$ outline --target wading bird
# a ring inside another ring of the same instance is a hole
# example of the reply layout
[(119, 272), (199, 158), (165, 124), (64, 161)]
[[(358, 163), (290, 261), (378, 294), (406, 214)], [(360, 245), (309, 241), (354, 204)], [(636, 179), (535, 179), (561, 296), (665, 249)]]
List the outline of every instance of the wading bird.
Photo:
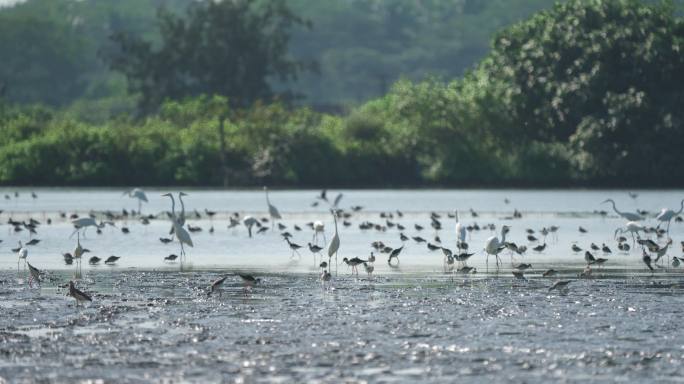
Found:
[(134, 188), (134, 189), (124, 192), (124, 195), (128, 195), (130, 198), (134, 198), (138, 200), (138, 214), (141, 214), (141, 206), (142, 202), (143, 202), (147, 203), (148, 201), (147, 197), (145, 193), (142, 189), (138, 188)]
[(667, 224), (666, 230), (669, 235), (669, 230), (670, 224), (672, 219), (682, 213), (684, 209), (684, 198), (680, 204), (680, 209), (676, 212), (670, 209), (663, 208), (656, 218), (656, 219), (662, 223), (666, 222)]
[(268, 205), (269, 213), (271, 219), (272, 229), (275, 223), (275, 220), (278, 220), (282, 218), (277, 208), (273, 205), (271, 203), (269, 198), (268, 189), (265, 185), (263, 188), (265, 192), (267, 204)]
[(336, 277), (337, 275), (337, 255), (340, 245), (340, 239), (338, 233), (337, 221), (336, 219), (337, 217), (335, 211), (331, 209), (331, 211), (334, 220), (335, 232), (328, 247), (329, 264), (330, 266), (332, 256), (334, 253), (336, 261)]
[(643, 217), (637, 213), (627, 212), (622, 212), (617, 209), (614, 200), (610, 199), (606, 199), (606, 200), (602, 202), (603, 203), (601, 204), (610, 202), (612, 205), (613, 209), (615, 213), (629, 221), (639, 221), (643, 220)]

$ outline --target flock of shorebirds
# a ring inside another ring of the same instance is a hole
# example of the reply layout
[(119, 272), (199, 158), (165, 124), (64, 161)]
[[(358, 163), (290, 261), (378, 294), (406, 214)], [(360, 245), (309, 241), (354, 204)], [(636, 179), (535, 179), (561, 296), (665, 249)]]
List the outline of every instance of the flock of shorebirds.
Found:
[[(385, 232), (392, 229), (397, 230), (402, 246), (392, 248), (381, 241), (372, 242), (370, 255), (364, 259), (357, 257), (341, 259), (355, 275), (359, 275), (358, 267), (362, 265), (370, 280), (375, 269), (376, 253), (386, 255), (389, 267), (398, 267), (401, 253), (407, 242), (425, 245), (430, 252), (440, 251), (443, 255), (443, 272), (467, 275), (477, 272), (476, 268), (468, 265), (468, 260), (475, 255), (467, 240), (473, 231), (485, 230), (496, 231), (496, 224), (466, 225), (461, 222), (457, 211), (441, 214), (433, 211), (429, 217), (434, 236), (419, 236), (426, 227), (415, 223), (411, 229), (401, 223), (403, 213), (398, 210), (391, 212), (380, 212), (378, 222), (364, 221), (357, 225), (362, 230)], [(623, 226), (615, 230), (614, 237), (617, 242), (617, 252), (629, 253), (638, 244), (641, 248), (641, 262), (652, 272), (658, 267), (662, 268), (665, 260), (675, 268), (684, 262), (684, 258), (673, 256), (670, 263), (668, 252), (673, 243), (669, 235), (671, 221), (682, 222), (683, 200), (678, 211), (663, 208), (656, 216), (645, 211), (628, 212), (619, 210), (611, 198), (601, 204), (611, 204), (613, 212), (627, 221)], [(339, 193), (335, 199), (328, 199), (327, 190), (322, 190), (311, 205), (328, 204), (334, 224), (334, 233), (329, 242), (326, 238), (324, 224), (321, 220), (305, 224), (313, 233), (312, 240), (306, 244), (321, 272), (319, 278), (324, 289), (331, 288), (333, 266), (337, 275), (337, 254), (340, 247), (338, 219), (345, 228), (351, 226), (353, 214), (365, 208), (353, 205), (349, 210), (339, 208), (343, 195)], [(537, 230), (526, 228), (527, 246), (506, 239), (511, 226), (503, 225), (499, 236), (488, 237), (482, 249), (488, 270), (490, 256), (495, 258), (497, 272), (502, 264), (501, 256), (509, 252), (512, 276), (526, 282), (525, 271), (532, 268), (531, 264), (518, 261), (518, 257), (523, 257), (531, 246), (532, 251), (542, 253), (547, 249), (547, 237), (557, 241), (558, 226), (551, 226)], [(138, 200), (138, 211), (106, 212), (92, 212), (84, 217), (60, 213), (61, 217), (70, 220), (74, 227), (71, 237), (77, 235), (74, 251), (63, 253), (64, 263), (76, 266), (75, 278), (81, 278), (81, 261), (89, 251), (81, 246), (80, 237), (92, 226), (99, 234), (106, 225), (116, 226), (116, 221), (133, 217), (145, 225), (158, 216), (142, 214), (142, 203), (149, 202), (143, 189), (135, 188), (123, 194)], [(294, 242), (290, 230), (299, 232), (305, 229), (295, 223), (290, 229), (280, 221), (283, 217), (269, 199), (268, 188), (264, 188), (269, 217), (240, 216), (237, 212), (230, 216), (228, 228), (245, 227), (250, 238), (269, 230), (278, 231), (291, 251), (291, 258), (301, 257), (299, 251), (303, 246)], [(202, 218), (198, 211), (186, 212), (182, 197), (188, 195), (180, 191), (177, 196), (182, 209), (176, 212), (176, 198), (170, 192), (163, 195), (171, 200), (171, 210), (163, 213), (170, 221), (169, 237), (160, 237), (160, 241), (165, 244), (176, 242), (180, 245), (179, 255), (172, 253), (163, 259), (167, 262), (180, 261), (182, 267), (186, 257), (186, 247), (194, 247), (191, 233), (203, 230), (186, 223), (187, 217)], [(39, 239), (33, 238), (42, 222), (31, 218), (19, 222), (10, 217), (8, 221), (14, 232), (28, 231), (30, 240), (11, 250), (18, 256), (17, 268), (23, 260), (29, 287), (41, 284), (44, 273), (28, 261), (29, 247), (39, 243)], [(592, 277), (593, 267), (602, 268), (608, 261), (607, 256), (614, 252), (606, 243), (599, 245), (592, 243), (585, 249), (572, 242), (571, 251), (578, 254), (584, 252), (585, 267), (578, 277)], [(230, 276), (240, 277), (247, 291), (261, 280), (249, 274), (238, 273), (223, 276), (210, 284), (206, 295), (221, 294), (221, 288)], [(439, 236), (445, 217), (455, 220), (456, 247), (452, 250), (444, 245)], [(73, 280), (60, 287), (69, 289), (67, 294), (76, 299), (77, 307), (81, 302), (92, 301), (92, 297), (77, 288)], [(571, 280), (557, 280), (548, 289), (566, 291)], [(121, 257), (113, 255), (104, 260), (104, 264), (115, 265)], [(558, 270), (548, 269), (542, 273), (543, 278), (558, 276)], [(103, 261), (99, 256), (91, 256), (87, 262), (93, 266)], [(656, 227), (643, 224), (647, 217), (654, 217), (657, 223)], [(522, 214), (515, 209), (509, 219), (521, 218)], [(216, 212), (205, 209), (205, 215), (212, 219)], [(479, 214), (470, 208), (469, 215), (476, 219)], [(606, 210), (594, 211), (601, 216), (609, 215)], [(124, 233), (129, 233), (129, 227), (123, 226), (119, 229)], [(587, 233), (586, 228), (578, 227), (579, 233)], [(414, 236), (404, 235), (410, 230), (414, 231)], [(637, 199), (637, 194), (630, 193), (630, 197)], [(5, 199), (10, 200), (13, 196), (6, 194)], [(32, 192), (31, 197), (37, 200), (37, 195)], [(213, 224), (209, 231), (214, 232)], [(684, 252), (684, 240), (681, 244)]]

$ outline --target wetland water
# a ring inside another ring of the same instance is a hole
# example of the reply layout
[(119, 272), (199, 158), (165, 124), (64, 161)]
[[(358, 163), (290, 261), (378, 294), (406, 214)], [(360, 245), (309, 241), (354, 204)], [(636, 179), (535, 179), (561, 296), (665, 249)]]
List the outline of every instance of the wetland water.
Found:
[[(684, 273), (665, 262), (652, 274), (645, 269), (638, 244), (628, 252), (617, 251), (614, 230), (625, 223), (600, 201), (613, 197), (621, 211), (644, 209), (654, 214), (662, 207), (678, 209), (684, 191), (640, 192), (637, 199), (616, 191), (345, 191), (339, 207), (364, 206), (349, 219), (351, 226), (339, 225), (340, 257), (368, 257), (371, 242), (379, 240), (394, 248), (402, 245), (396, 226), (383, 231), (358, 229), (361, 222), (386, 223), (379, 212), (401, 210), (404, 217), (389, 220), (404, 225), (406, 236), (421, 236), (434, 243), (435, 230), (430, 227), (430, 211), (441, 213), (443, 228), (438, 234), (444, 247), (455, 248), (454, 219), (445, 215), (458, 208), (463, 225), (496, 225), (496, 230), (470, 231), (467, 240), (475, 254), (469, 261), (479, 272), (468, 276), (444, 273), (442, 251), (429, 251), (424, 243), (406, 242), (398, 269), (387, 265), (387, 255), (377, 253), (374, 277), (350, 277), (348, 266), (341, 264), (329, 290), (322, 289), (312, 257), (305, 245), (295, 259), (277, 229), (249, 238), (244, 226), (227, 229), (229, 214), (268, 216), (263, 191), (188, 191), (186, 211), (202, 213), (200, 220), (189, 214), (187, 222), (204, 230), (192, 233), (194, 248), (188, 248), (186, 271), (162, 260), (168, 253), (178, 253), (178, 243), (162, 244), (157, 238), (168, 236), (169, 220), (161, 217), (145, 225), (130, 217), (104, 229), (99, 236), (91, 227), (81, 243), (97, 256), (122, 256), (116, 266), (83, 264), (83, 273), (76, 286), (93, 295), (93, 302), (79, 308), (60, 286), (73, 277), (74, 267), (64, 265), (61, 253), (74, 250), (73, 226), (58, 213), (137, 209), (137, 203), (115, 190), (36, 190), (37, 200), (24, 189), (16, 199), (11, 188), (9, 200), (2, 200), (0, 219), (0, 298), (0, 377), (10, 382), (102, 380), (109, 382), (306, 382), (407, 382), (502, 381), (533, 382), (564, 381), (571, 382), (636, 380), (682, 381), (684, 349), (684, 334), (680, 330)], [(502, 253), (503, 266), (497, 275), (491, 257), (488, 274), (482, 249), (487, 238), (498, 233), (504, 223), (512, 228), (506, 239), (530, 247), (525, 230), (546, 227), (558, 225), (557, 237), (546, 237), (547, 248), (540, 253), (531, 250), (514, 261), (533, 264), (523, 282), (512, 278), (509, 252)], [(333, 235), (332, 217), (322, 205), (310, 207), (318, 191), (272, 191), (271, 201), (280, 211), (295, 243), (306, 245), (314, 232), (304, 224), (314, 220), (325, 221), (327, 241)], [(21, 221), (32, 217), (42, 222), (37, 231), (40, 244), (28, 247), (28, 261), (45, 272), (41, 288), (28, 289), (23, 268), (17, 273), (16, 242), (30, 239), (26, 231), (16, 232), (6, 223), (9, 217)], [(594, 268), (592, 279), (576, 278), (585, 265), (583, 252), (571, 252), (571, 243), (587, 249), (591, 242), (610, 246), (612, 254), (594, 253), (609, 260), (603, 269)], [(238, 271), (253, 273), (264, 280), (252, 290), (244, 291), (238, 276), (228, 276), (221, 296), (205, 294), (213, 279)], [(150, 202), (142, 206), (144, 214), (157, 214), (171, 207), (163, 191), (146, 191)], [(667, 255), (680, 256), (684, 224), (673, 222), (669, 233), (675, 242)], [(572, 279), (567, 293), (547, 290), (558, 279)], [(550, 267), (561, 272), (557, 278), (543, 278), (540, 274)], [(203, 214), (205, 207), (218, 212), (211, 221)], [(522, 219), (511, 219), (514, 208), (522, 213)], [(611, 212), (606, 218), (593, 211), (602, 209)], [(657, 221), (649, 216), (644, 223), (655, 226)], [(124, 225), (131, 230), (127, 235), (119, 231)], [(415, 231), (414, 223), (426, 227)]]

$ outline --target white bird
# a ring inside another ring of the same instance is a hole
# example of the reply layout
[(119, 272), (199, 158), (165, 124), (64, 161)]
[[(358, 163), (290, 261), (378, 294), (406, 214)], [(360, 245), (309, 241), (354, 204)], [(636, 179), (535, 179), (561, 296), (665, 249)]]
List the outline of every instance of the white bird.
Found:
[(264, 190), (266, 195), (267, 205), (268, 203), (269, 214), (271, 218), (272, 226), (272, 228), (274, 224), (276, 219), (280, 219), (282, 218), (278, 210), (275, 206), (271, 204), (268, 193), (268, 190), (266, 186), (264, 186)]
[(489, 237), (486, 241), (484, 250), (487, 256), (486, 263), (488, 267), (488, 259), (489, 255), (495, 255), (498, 269), (500, 261), (498, 255), (505, 248), (505, 237), (509, 230), (509, 227), (504, 225), (501, 230), (501, 240), (495, 236)]
[(465, 242), (466, 234), (467, 232), (465, 226), (462, 225), (459, 220), (458, 211), (455, 211), (455, 221), (456, 219), (455, 231), (457, 238), (457, 250), (460, 249), (460, 244), (464, 242)]
[(335, 210), (330, 210), (333, 216), (335, 227), (335, 232), (328, 247), (329, 265), (333, 254), (335, 255), (336, 263), (336, 276), (337, 274), (337, 253), (339, 249), (340, 245), (340, 240), (339, 238), (337, 224)]
[[(181, 206), (181, 210), (180, 215), (175, 219), (182, 228), (185, 224), (186, 220), (185, 213), (185, 208), (184, 203), (182, 198), (183, 196), (187, 196), (189, 195), (185, 193), (181, 191), (180, 193), (179, 191), (179, 199)], [(171, 230), (170, 228), (169, 235), (174, 234), (174, 228), (172, 224)]]
[(247, 215), (249, 216), (245, 216), (242, 220), (243, 225), (247, 227), (250, 239), (252, 236), (252, 228), (253, 226), (258, 224), (258, 220), (252, 216)]
[(681, 201), (681, 202), (679, 211), (676, 212), (670, 209), (663, 208), (656, 218), (658, 221), (663, 222), (667, 222), (667, 232), (669, 235), (669, 228), (671, 220), (675, 217), (680, 214), (684, 211), (684, 200)]
[(617, 237), (618, 232), (621, 233), (630, 232), (632, 236), (633, 240), (633, 245), (636, 241), (635, 237), (635, 233), (637, 236), (640, 231), (645, 231), (645, 227), (633, 221), (630, 221), (626, 223), (624, 227), (618, 228), (616, 230), (613, 237)]
[(138, 188), (134, 188), (134, 189), (124, 192), (124, 195), (127, 195), (131, 198), (136, 198), (138, 201), (138, 214), (142, 213), (141, 212), (141, 206), (142, 202), (143, 202), (147, 203), (148, 201), (147, 197), (145, 193), (142, 189)]
[(324, 246), (327, 242), (325, 235), (325, 230), (324, 223), (321, 221), (314, 221), (313, 226), (314, 234), (312, 240), (314, 244), (318, 244), (318, 236), (319, 232), (323, 236), (324, 240)]
[(85, 236), (85, 230), (89, 227), (94, 227), (99, 229), (105, 226), (104, 222), (97, 223), (95, 219), (91, 217), (85, 217), (72, 220), (72, 224), (74, 224), (75, 230), (70, 236), (70, 238), (79, 231), (83, 230)]
[(23, 245), (20, 240), (19, 243), (20, 248), (17, 253), (18, 257), (18, 265), (17, 263), (18, 270), (19, 272), (19, 265), (21, 260), (24, 260), (25, 266), (26, 268), (26, 261), (28, 254), (28, 250), (27, 248), (23, 246)]
[(162, 195), (170, 197), (172, 202), (172, 225), (173, 225), (176, 238), (178, 239), (181, 247), (181, 257), (185, 256), (184, 244), (193, 247), (194, 245), (190, 236), (190, 235), (178, 222), (175, 211), (175, 199), (171, 193), (167, 193)]
[(605, 203), (609, 202), (611, 203), (614, 210), (618, 215), (624, 218), (629, 221), (639, 221), (643, 220), (643, 217), (637, 213), (629, 212), (622, 212), (618, 210), (617, 209), (614, 200), (610, 199), (607, 199), (601, 203)]

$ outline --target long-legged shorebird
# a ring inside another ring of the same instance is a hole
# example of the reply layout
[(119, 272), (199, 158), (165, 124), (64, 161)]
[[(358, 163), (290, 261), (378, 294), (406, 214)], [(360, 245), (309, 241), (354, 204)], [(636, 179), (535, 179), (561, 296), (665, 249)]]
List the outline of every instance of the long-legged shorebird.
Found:
[(351, 260), (345, 257), (343, 260), (344, 263), (352, 267), (352, 275), (355, 271), (357, 276), (358, 276), (358, 271), (357, 266), (359, 265), (368, 262), (365, 260), (363, 260), (357, 257), (352, 258)]
[(74, 297), (76, 301), (76, 306), (78, 307), (81, 302), (83, 302), (87, 301), (92, 302), (92, 297), (87, 294), (83, 292), (76, 288), (72, 280), (69, 283), (69, 290), (68, 295)]
[(41, 276), (40, 278), (41, 273), (40, 270), (33, 266), (29, 263), (27, 261), (26, 265), (27, 264), (29, 271), (29, 276), (28, 283), (29, 287), (32, 287), (33, 282), (37, 283), (40, 288), (41, 284)]
[(242, 281), (244, 286), (244, 289), (250, 289), (255, 285), (261, 282), (261, 278), (255, 278), (254, 276), (246, 274), (238, 274)]
[(224, 277), (218, 279), (212, 282), (212, 283), (207, 294), (209, 296), (218, 290), (220, 298), (222, 295), (222, 291), (219, 289), (222, 287), (228, 276), (224, 276)]

